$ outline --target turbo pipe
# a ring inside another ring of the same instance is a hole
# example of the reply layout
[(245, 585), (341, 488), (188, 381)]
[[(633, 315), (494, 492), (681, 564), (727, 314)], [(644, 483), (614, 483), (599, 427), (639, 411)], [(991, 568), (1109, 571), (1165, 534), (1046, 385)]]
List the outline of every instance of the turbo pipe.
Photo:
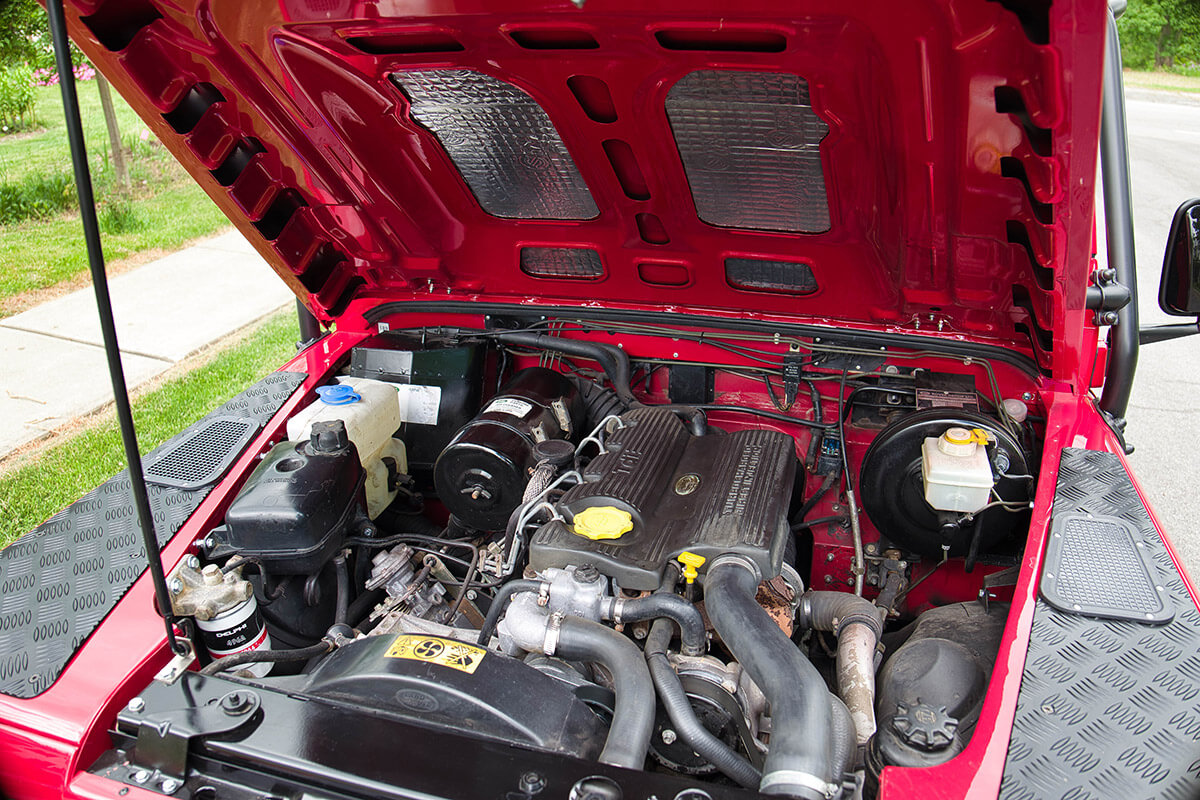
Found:
[(706, 611), (728, 649), (763, 692), (770, 705), (772, 720), (771, 746), (767, 754), (759, 790), (767, 794), (783, 794), (811, 800), (822, 800), (836, 793), (834, 755), (830, 736), (832, 713), (829, 695), (820, 673), (755, 600), (761, 574), (752, 561), (736, 556), (721, 556), (710, 566), (704, 583)]
[(837, 659), (838, 693), (844, 702), (853, 721), (858, 745), (864, 746), (876, 730), (874, 710), (875, 692), (874, 656), (883, 627), (879, 608), (869, 601), (857, 596), (840, 592), (823, 591), (806, 593), (802, 596), (795, 616), (798, 627), (833, 632), (838, 638)]
[(636, 403), (631, 388), (631, 369), (628, 355), (621, 349), (613, 346), (551, 336), (525, 331), (515, 331), (498, 334), (497, 340), (522, 346), (549, 350), (591, 359), (599, 363), (612, 384), (614, 390), (621, 401), (628, 408)]

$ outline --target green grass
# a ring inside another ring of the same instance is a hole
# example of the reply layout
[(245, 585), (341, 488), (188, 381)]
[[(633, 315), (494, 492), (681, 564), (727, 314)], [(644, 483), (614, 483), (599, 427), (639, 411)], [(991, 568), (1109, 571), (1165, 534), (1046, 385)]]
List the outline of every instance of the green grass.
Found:
[[(229, 223), (222, 213), (153, 137), (144, 142), (139, 136), (146, 127), (123, 99), (113, 96), (123, 140), (132, 146), (130, 169), (133, 187), (129, 196), (116, 195), (115, 178), (110, 161), (107, 133), (94, 81), (78, 83), (82, 118), (100, 214), (106, 259), (114, 261), (154, 247), (172, 251), (187, 241), (213, 233)], [(51, 214), (0, 226), (0, 301), (25, 292), (47, 288), (81, 275), (88, 266), (77, 209), (55, 215)], [(0, 136), (0, 182), (16, 193), (66, 180), (70, 183), (70, 205), (74, 206), (71, 164), (58, 87), (36, 87), (37, 114), (44, 127), (18, 135)]]
[(1200, 93), (1200, 74), (1194, 74), (1187, 70), (1170, 72), (1161, 70), (1157, 71), (1146, 71), (1124, 70), (1123, 75), (1125, 87), (1129, 87), (1159, 89), (1179, 92)]
[[(275, 314), (234, 345), (213, 355), (201, 366), (134, 400), (133, 409), (141, 452), (147, 452), (263, 376), (279, 367), (294, 354), (298, 336), (295, 313), (289, 309)], [(123, 450), (115, 417), (110, 409), (96, 425), (47, 448), (7, 474), (0, 475), (0, 547), (6, 545), (124, 468)]]
[[(59, 86), (35, 87), (35, 109), (42, 127), (38, 131), (0, 138), (0, 181), (16, 183), (29, 174), (71, 173), (71, 165)], [(76, 84), (91, 170), (103, 172), (107, 167), (108, 138), (95, 81), (86, 81)], [(123, 138), (136, 140), (145, 126), (135, 112), (114, 92), (114, 106)]]
[[(45, 220), (29, 220), (15, 225), (0, 227), (0, 298), (50, 286), (72, 278), (87, 270), (88, 265), (78, 212)], [(227, 225), (228, 221), (197, 184), (188, 182), (166, 188), (152, 196), (133, 201), (135, 224), (120, 231), (104, 230), (102, 244), (107, 261), (114, 261), (151, 248), (174, 249), (183, 242), (209, 234)], [(106, 215), (101, 207), (102, 221)]]

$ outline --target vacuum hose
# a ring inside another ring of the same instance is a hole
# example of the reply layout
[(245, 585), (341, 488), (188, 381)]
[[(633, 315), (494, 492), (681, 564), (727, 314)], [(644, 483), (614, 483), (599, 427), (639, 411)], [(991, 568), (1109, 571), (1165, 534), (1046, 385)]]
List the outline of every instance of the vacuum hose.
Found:
[(668, 661), (666, 651), (671, 637), (670, 622), (661, 617), (653, 623), (644, 650), (654, 685), (671, 721), (673, 728), (693, 750), (723, 773), (744, 787), (754, 788), (759, 785), (761, 774), (755, 766), (707, 729), (697, 716), (677, 674)]
[(761, 577), (754, 563), (737, 556), (721, 556), (709, 567), (704, 587), (705, 603), (709, 617), (726, 646), (763, 692), (770, 705), (772, 720), (771, 746), (766, 758), (759, 789), (762, 793), (789, 795), (810, 800), (823, 800), (837, 790), (831, 781), (841, 765), (835, 767), (830, 732), (833, 724), (830, 697), (819, 672), (754, 599)]

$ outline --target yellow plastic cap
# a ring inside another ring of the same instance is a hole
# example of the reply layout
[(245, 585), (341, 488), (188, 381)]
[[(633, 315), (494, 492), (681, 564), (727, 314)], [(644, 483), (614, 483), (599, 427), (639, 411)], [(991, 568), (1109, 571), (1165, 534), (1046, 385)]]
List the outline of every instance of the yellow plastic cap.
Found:
[(947, 430), (943, 435), (944, 440), (949, 444), (956, 445), (965, 445), (973, 442), (980, 445), (986, 446), (989, 440), (987, 432), (983, 429), (977, 428), (969, 430), (965, 428), (958, 427), (954, 427)]
[(590, 540), (616, 539), (633, 529), (633, 521), (629, 512), (610, 506), (599, 506), (584, 509), (574, 516), (574, 533)]
[(698, 575), (697, 568), (705, 564), (706, 558), (697, 554), (689, 552), (684, 552), (679, 555), (677, 560), (683, 565), (683, 575), (688, 584), (693, 583)]

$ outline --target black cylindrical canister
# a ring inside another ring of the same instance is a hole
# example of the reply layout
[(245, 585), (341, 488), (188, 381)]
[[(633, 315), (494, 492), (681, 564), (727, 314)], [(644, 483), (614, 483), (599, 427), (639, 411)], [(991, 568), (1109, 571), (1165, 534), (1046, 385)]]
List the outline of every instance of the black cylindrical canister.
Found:
[(576, 388), (566, 376), (547, 368), (533, 367), (520, 371), (482, 411), (456, 434), (437, 460), (434, 473), (435, 486), (442, 502), (463, 523), (481, 530), (499, 530), (505, 527), (509, 516), (520, 502), (531, 471), (538, 459), (533, 450), (538, 443), (552, 439), (569, 439), (575, 436), (583, 418), (582, 405)]

